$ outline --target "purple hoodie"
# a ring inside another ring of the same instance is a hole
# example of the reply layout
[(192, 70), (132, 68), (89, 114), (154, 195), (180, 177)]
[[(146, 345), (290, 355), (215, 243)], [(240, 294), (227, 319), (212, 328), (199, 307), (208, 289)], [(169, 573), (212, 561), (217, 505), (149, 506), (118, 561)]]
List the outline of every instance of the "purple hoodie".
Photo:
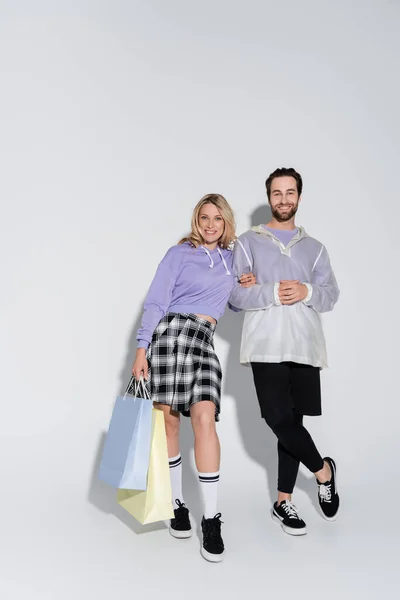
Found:
[(194, 313), (208, 315), (217, 320), (222, 316), (234, 284), (234, 278), (232, 264), (232, 251), (219, 248), (209, 250), (203, 246), (195, 248), (188, 242), (170, 248), (159, 265), (148, 292), (144, 305), (144, 312), (141, 325), (137, 335), (138, 347), (147, 348), (152, 338), (153, 333), (158, 324), (167, 312), (182, 313)]

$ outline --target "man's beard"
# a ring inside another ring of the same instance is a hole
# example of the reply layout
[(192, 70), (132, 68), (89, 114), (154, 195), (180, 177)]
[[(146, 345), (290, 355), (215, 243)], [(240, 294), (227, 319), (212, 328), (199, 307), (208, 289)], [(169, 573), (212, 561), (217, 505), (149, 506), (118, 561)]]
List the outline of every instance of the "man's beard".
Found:
[(284, 213), (280, 213), (278, 210), (278, 207), (273, 208), (271, 205), (271, 211), (274, 218), (279, 222), (285, 222), (290, 220), (296, 213), (298, 209), (298, 204), (294, 205), (291, 209)]

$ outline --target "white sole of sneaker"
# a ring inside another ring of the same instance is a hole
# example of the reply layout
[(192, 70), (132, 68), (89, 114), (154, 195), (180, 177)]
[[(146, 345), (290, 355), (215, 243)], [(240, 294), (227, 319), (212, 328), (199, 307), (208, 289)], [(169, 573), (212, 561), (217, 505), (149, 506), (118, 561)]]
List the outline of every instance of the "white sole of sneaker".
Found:
[(320, 511), (320, 512), (325, 521), (333, 522), (336, 521), (337, 517), (337, 512), (336, 515), (332, 517), (327, 517), (323, 512), (321, 508)]
[(212, 554), (208, 552), (202, 547), (201, 548), (201, 554), (206, 561), (216, 563), (222, 561), (225, 553), (225, 551), (221, 554)]
[(284, 532), (289, 535), (295, 536), (299, 536), (306, 535), (307, 533), (307, 528), (298, 529), (290, 528), (284, 525), (280, 519), (273, 513), (272, 514), (272, 519), (275, 523), (279, 524)]
[(192, 530), (186, 531), (182, 531), (174, 530), (173, 528), (169, 527), (169, 531), (170, 535), (177, 539), (187, 539), (191, 537), (192, 535)]

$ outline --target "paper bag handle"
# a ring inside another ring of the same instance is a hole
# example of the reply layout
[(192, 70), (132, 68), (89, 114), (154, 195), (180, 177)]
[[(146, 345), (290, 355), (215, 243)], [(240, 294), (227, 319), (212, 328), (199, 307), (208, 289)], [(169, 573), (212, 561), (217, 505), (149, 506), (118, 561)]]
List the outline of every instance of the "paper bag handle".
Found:
[(150, 398), (149, 394), (145, 385), (143, 376), (141, 376), (138, 382), (134, 376), (132, 376), (129, 382), (124, 395), (123, 399), (124, 401), (128, 393), (128, 391), (131, 387), (132, 382), (135, 382), (134, 387), (134, 395), (136, 398), (140, 387), (144, 398), (150, 400)]

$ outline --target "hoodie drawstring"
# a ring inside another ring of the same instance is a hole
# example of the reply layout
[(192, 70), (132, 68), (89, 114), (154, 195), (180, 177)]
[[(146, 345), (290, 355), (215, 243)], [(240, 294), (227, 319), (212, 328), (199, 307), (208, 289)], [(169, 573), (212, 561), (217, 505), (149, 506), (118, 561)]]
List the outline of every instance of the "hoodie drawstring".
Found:
[(236, 241), (239, 243), (247, 260), (251, 271), (252, 271), (253, 267), (252, 262), (243, 244), (239, 238), (238, 237)]
[(219, 247), (217, 247), (218, 252), (221, 258), (226, 271), (226, 273), (227, 275), (231, 275), (224, 257)]
[(210, 253), (206, 248), (202, 246), (202, 248), (204, 251), (208, 256), (210, 261), (209, 267), (211, 270), (214, 266), (214, 262)]
[[(227, 264), (223, 255), (219, 247), (217, 247), (218, 252), (221, 258), (226, 271), (227, 276), (228, 275), (232, 275), (228, 268)], [(214, 268), (214, 261), (208, 249), (203, 246), (201, 246), (204, 252), (208, 255), (210, 262), (209, 267), (210, 269)]]

